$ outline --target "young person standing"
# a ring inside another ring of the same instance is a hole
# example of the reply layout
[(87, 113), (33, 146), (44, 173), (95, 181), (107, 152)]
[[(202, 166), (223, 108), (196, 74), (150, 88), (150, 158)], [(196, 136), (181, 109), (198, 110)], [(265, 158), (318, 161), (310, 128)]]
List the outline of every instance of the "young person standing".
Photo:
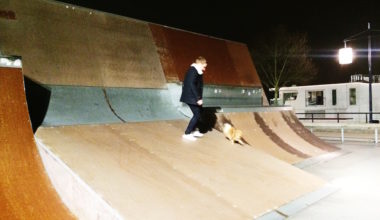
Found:
[(182, 136), (185, 139), (193, 141), (197, 139), (194, 137), (201, 137), (204, 135), (198, 131), (195, 131), (198, 120), (199, 120), (203, 103), (202, 97), (203, 93), (203, 74), (207, 66), (207, 62), (205, 58), (201, 56), (199, 56), (187, 71), (184, 79), (180, 101), (187, 104), (190, 108), (193, 114), (193, 116), (190, 120), (185, 132)]

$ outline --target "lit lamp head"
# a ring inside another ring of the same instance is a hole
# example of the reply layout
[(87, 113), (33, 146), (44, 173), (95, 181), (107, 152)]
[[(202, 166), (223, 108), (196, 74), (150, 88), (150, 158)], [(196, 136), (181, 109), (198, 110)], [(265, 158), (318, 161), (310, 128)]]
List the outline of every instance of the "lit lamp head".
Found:
[(339, 49), (339, 55), (338, 53), (339, 60), (339, 64), (348, 64), (352, 63), (353, 57), (353, 52), (352, 48), (346, 47), (344, 48)]

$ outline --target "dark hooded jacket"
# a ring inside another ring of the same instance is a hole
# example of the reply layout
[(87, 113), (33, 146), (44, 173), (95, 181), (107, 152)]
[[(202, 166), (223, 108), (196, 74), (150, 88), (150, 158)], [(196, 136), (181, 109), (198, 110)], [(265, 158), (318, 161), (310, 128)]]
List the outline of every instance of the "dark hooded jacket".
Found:
[(199, 74), (198, 73), (196, 68), (192, 66), (191, 66), (186, 73), (182, 88), (182, 92), (180, 100), (182, 102), (189, 104), (197, 105), (197, 101), (202, 99), (203, 87), (203, 76)]

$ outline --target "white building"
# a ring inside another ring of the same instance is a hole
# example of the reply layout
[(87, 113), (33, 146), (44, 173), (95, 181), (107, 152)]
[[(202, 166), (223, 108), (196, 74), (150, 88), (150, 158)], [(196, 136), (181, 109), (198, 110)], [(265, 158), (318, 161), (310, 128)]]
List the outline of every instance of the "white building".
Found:
[[(363, 113), (369, 113), (369, 88), (368, 83), (358, 82), (352, 82), (350, 83), (328, 84), (320, 85), (302, 86), (284, 87), (280, 88), (279, 93), (280, 103), (285, 105), (292, 106), (296, 113), (308, 113), (310, 114), (297, 114), (299, 118), (310, 118), (313, 116), (310, 113), (318, 113), (313, 115), (314, 118), (335, 118), (339, 117), (353, 122), (366, 122), (368, 115)], [(374, 114), (380, 112), (380, 83), (372, 83), (372, 104), (373, 120), (380, 120), (380, 114)], [(360, 114), (347, 114), (349, 113), (362, 113)], [(344, 113), (338, 115), (334, 113)]]

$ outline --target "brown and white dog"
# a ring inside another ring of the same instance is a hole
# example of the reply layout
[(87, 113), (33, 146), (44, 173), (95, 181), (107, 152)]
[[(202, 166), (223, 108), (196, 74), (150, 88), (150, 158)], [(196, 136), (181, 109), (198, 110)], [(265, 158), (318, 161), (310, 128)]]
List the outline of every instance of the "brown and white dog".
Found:
[(242, 131), (235, 128), (230, 124), (228, 123), (224, 123), (223, 126), (223, 132), (227, 139), (228, 138), (231, 142), (233, 145), (236, 142), (241, 143), (239, 144), (244, 145), (243, 141), (241, 140), (242, 138), (243, 133)]

